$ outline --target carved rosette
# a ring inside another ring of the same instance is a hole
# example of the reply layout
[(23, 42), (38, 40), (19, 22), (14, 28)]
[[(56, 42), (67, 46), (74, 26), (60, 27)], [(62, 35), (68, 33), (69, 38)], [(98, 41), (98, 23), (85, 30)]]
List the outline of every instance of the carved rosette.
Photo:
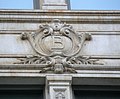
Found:
[(36, 32), (28, 33), (22, 33), (21, 39), (24, 40), (28, 40), (33, 48), (37, 54), (31, 57), (27, 57), (26, 59), (21, 60), (20, 64), (46, 64), (46, 67), (42, 70), (39, 72), (43, 72), (52, 71), (56, 73), (62, 73), (67, 72), (76, 73), (76, 70), (70, 65), (75, 64), (99, 64), (95, 61), (99, 61), (97, 60), (91, 60), (90, 58), (86, 58), (81, 56), (76, 56), (81, 50), (82, 46), (83, 46), (85, 41), (87, 40), (91, 40), (91, 35), (86, 33), (82, 33), (79, 35), (75, 32), (72, 26), (65, 23), (62, 23), (60, 20), (56, 19), (49, 24), (41, 25), (40, 25), (38, 30)]

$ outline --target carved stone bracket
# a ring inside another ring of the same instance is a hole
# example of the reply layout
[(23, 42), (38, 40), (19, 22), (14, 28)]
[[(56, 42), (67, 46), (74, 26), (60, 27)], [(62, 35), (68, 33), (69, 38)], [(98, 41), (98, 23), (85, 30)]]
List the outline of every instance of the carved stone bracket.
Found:
[(56, 76), (46, 76), (46, 99), (72, 99), (72, 91), (71, 88), (72, 90), (71, 86), (72, 80), (72, 76), (66, 75), (68, 76), (62, 76), (58, 75)]
[(62, 73), (67, 72), (76, 73), (76, 70), (73, 68), (72, 67), (73, 64), (93, 64), (91, 65), (97, 64), (101, 64), (96, 62), (99, 60), (92, 60), (92, 59), (80, 56), (75, 57), (77, 56), (80, 51), (83, 46), (85, 41), (87, 40), (91, 40), (91, 35), (86, 33), (81, 33), (79, 36), (74, 30), (72, 26), (65, 23), (62, 23), (59, 19), (55, 19), (50, 23), (48, 24), (40, 25), (39, 29), (35, 32), (29, 33), (22, 33), (21, 38), (23, 40), (28, 40), (31, 45), (37, 54), (36, 56), (28, 57), (25, 59), (21, 60), (20, 64), (46, 64), (46, 67), (41, 70), (40, 72), (43, 72), (52, 71), (56, 73)]

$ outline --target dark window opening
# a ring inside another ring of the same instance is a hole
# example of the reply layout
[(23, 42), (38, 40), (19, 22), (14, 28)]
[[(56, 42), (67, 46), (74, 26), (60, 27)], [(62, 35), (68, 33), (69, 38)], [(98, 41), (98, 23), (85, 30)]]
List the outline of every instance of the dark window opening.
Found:
[(78, 86), (74, 88), (74, 95), (75, 99), (120, 99), (120, 86), (79, 86), (79, 88), (77, 88)]
[(5, 84), (5, 86), (1, 86), (0, 89), (0, 99), (43, 99), (43, 88), (42, 90), (41, 86), (34, 86), (22, 85), (24, 86), (20, 85), (14, 85), (16, 86), (12, 85), (6, 86)]

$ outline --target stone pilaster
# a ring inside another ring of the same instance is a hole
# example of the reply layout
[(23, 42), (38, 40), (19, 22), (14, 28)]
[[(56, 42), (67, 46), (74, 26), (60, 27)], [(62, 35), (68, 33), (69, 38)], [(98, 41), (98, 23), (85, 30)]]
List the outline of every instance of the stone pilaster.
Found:
[(60, 76), (57, 75), (53, 75), (55, 76), (47, 76), (46, 79), (46, 91), (45, 89), (46, 93), (45, 91), (46, 95), (46, 99), (72, 99), (72, 90), (71, 86), (72, 78), (71, 76), (64, 76), (58, 75)]
[(33, 5), (34, 3), (34, 9), (39, 9), (43, 10), (47, 9), (51, 10), (49, 9), (56, 10), (69, 10), (70, 8), (70, 0), (34, 0)]

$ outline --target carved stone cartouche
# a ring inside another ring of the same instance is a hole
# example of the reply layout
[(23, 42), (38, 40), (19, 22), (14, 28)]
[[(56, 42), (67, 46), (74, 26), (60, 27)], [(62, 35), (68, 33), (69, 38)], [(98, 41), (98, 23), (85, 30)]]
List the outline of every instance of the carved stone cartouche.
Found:
[(50, 24), (40, 25), (39, 29), (35, 32), (29, 33), (22, 33), (21, 38), (22, 40), (26, 40), (25, 39), (29, 41), (32, 47), (35, 51), (37, 53), (36, 57), (34, 54), (32, 57), (28, 57), (24, 59), (19, 62), (21, 64), (45, 64), (46, 66), (39, 72), (43, 72), (52, 71), (56, 73), (62, 73), (67, 72), (76, 73), (76, 71), (72, 66), (72, 64), (90, 64), (94, 65), (95, 64), (100, 64), (96, 62), (99, 60), (94, 60), (80, 56), (76, 56), (81, 50), (81, 49), (83, 46), (85, 41), (87, 40), (91, 40), (91, 35), (86, 33), (82, 33), (79, 35), (75, 32), (72, 26), (65, 23), (63, 23), (58, 19), (54, 19)]

